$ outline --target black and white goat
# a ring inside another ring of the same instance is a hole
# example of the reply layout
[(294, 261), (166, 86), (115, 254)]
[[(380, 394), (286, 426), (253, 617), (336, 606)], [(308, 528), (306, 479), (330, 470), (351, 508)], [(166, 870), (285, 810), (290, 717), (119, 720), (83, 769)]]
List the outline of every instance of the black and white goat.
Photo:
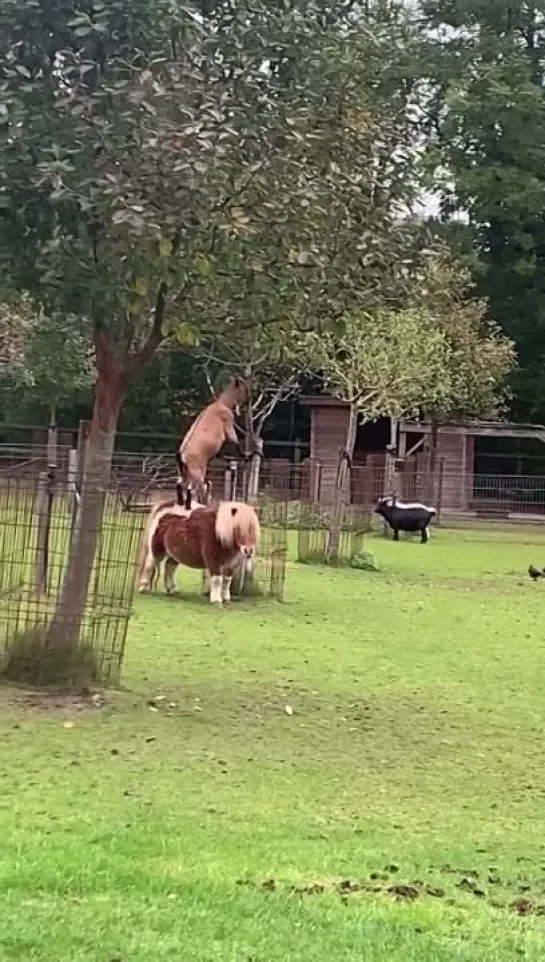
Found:
[(420, 503), (406, 503), (398, 500), (393, 496), (380, 498), (374, 512), (381, 515), (393, 531), (393, 541), (399, 541), (399, 531), (415, 532), (420, 530), (422, 543), (429, 541), (429, 523), (436, 513), (435, 509)]

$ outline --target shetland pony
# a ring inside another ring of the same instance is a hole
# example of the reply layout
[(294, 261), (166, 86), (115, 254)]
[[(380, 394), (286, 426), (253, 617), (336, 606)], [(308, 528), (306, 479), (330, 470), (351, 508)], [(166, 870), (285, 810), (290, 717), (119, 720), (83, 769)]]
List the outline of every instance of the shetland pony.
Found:
[(247, 399), (247, 386), (240, 377), (235, 377), (229, 386), (210, 404), (199, 414), (179, 444), (176, 457), (179, 474), (179, 482), (185, 484), (187, 491), (186, 506), (190, 506), (192, 492), (204, 503), (208, 503), (210, 499), (210, 482), (205, 483), (207, 467), (211, 459), (217, 455), (224, 444), (229, 441), (236, 446), (241, 456), (245, 456), (237, 437), (235, 429), (235, 415)]
[(166, 514), (170, 514), (183, 517), (188, 516), (192, 511), (205, 507), (196, 501), (192, 502), (191, 508), (186, 507), (175, 500), (164, 500), (152, 505), (142, 538), (138, 565), (139, 591), (151, 590), (155, 587), (159, 573), (159, 562), (144, 578), (144, 569), (150, 557), (152, 540), (160, 519)]
[(159, 563), (164, 559), (164, 582), (166, 592), (170, 594), (176, 591), (174, 574), (179, 564), (210, 572), (210, 600), (213, 605), (231, 601), (230, 589), (234, 571), (243, 558), (252, 559), (258, 547), (260, 536), (260, 526), (256, 511), (248, 504), (228, 501), (186, 514), (166, 513), (160, 517), (154, 531), (141, 582), (140, 590), (146, 590)]

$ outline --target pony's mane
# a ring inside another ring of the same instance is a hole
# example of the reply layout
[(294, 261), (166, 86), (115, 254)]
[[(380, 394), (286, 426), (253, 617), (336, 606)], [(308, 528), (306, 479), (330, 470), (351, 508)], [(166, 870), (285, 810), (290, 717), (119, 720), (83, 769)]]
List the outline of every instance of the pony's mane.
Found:
[(216, 536), (223, 546), (229, 548), (234, 547), (238, 544), (252, 543), (257, 545), (260, 534), (259, 520), (255, 511), (251, 506), (242, 502), (226, 501), (219, 504), (217, 511), (215, 529)]

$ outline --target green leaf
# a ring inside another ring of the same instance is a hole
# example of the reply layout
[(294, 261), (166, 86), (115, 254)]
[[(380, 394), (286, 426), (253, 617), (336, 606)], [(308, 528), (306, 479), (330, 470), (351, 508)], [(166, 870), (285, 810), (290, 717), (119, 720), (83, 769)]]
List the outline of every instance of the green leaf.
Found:
[(195, 347), (198, 343), (198, 337), (192, 325), (187, 322), (182, 322), (175, 325), (175, 335), (178, 342), (185, 347)]
[(147, 297), (149, 292), (149, 288), (147, 280), (144, 278), (136, 278), (134, 282), (134, 289), (137, 294), (141, 297)]
[(161, 256), (166, 259), (171, 258), (173, 250), (173, 246), (172, 241), (167, 238), (161, 238), (159, 244), (159, 248)]
[(199, 274), (203, 277), (208, 277), (211, 275), (213, 267), (211, 260), (202, 254), (198, 254), (195, 258), (194, 263), (197, 270)]

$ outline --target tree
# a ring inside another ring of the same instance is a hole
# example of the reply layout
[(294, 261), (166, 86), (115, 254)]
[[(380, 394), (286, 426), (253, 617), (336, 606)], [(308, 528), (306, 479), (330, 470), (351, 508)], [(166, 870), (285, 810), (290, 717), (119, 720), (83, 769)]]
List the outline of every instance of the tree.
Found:
[(411, 303), (415, 308), (427, 311), (446, 337), (449, 350), (449, 389), (441, 399), (441, 405), (434, 407), (434, 414), (442, 420), (465, 418), (494, 419), (504, 415), (508, 395), (507, 379), (515, 364), (514, 342), (502, 333), (498, 325), (489, 317), (490, 309), (484, 298), (479, 298), (469, 270), (451, 256), (443, 245), (425, 254)]
[[(408, 195), (410, 155), (406, 126), (367, 120), (376, 95), (372, 82), (382, 63), (395, 60), (395, 50), (361, 21), (348, 22), (345, 3), (289, 2), (278, 9), (266, 3), (206, 5), (205, 13), (189, 1), (173, 7), (162, 0), (115, 0), (110, 4), (60, 1), (54, 8), (28, 0), (5, 0), (0, 9), (0, 119), (4, 131), (0, 167), (0, 201), (3, 211), (0, 264), (14, 286), (39, 298), (47, 315), (90, 319), (97, 372), (83, 496), (60, 602), (50, 630), (61, 645), (79, 630), (97, 541), (118, 418), (128, 389), (173, 329), (191, 344), (196, 320), (215, 328), (253, 276), (254, 297), (269, 304), (269, 316), (316, 316), (326, 308), (340, 313), (353, 302), (363, 259), (383, 259), (381, 243), (392, 224), (391, 196)], [(357, 216), (366, 205), (371, 234), (364, 239)], [(355, 233), (361, 236), (357, 259), (346, 257)], [(368, 159), (372, 147), (374, 162), (367, 170), (359, 158)]]
[(34, 327), (36, 319), (36, 309), (30, 298), (26, 295), (19, 297), (0, 301), (0, 380), (4, 381), (10, 376), (17, 376), (24, 370), (24, 346), (28, 334)]
[[(433, 481), (438, 427), (442, 421), (458, 418), (495, 418), (504, 412), (507, 393), (507, 380), (515, 364), (515, 345), (489, 317), (489, 307), (484, 299), (476, 297), (469, 271), (441, 244), (426, 245), (426, 233), (415, 227), (412, 248), (407, 250), (405, 259), (404, 310), (379, 309), (374, 312), (348, 315), (340, 331), (331, 331), (314, 340), (317, 363), (327, 389), (350, 405), (350, 410), (344, 457), (340, 460), (328, 546), (328, 560), (336, 558), (341, 527), (347, 468), (353, 457), (358, 422), (387, 416), (395, 420), (412, 413), (427, 415), (433, 424), (432, 441), (428, 451), (428, 476)], [(390, 486), (387, 470), (384, 490)]]
[(67, 400), (73, 400), (78, 392), (88, 390), (92, 385), (94, 372), (88, 332), (78, 316), (47, 316), (39, 304), (34, 303), (27, 294), (0, 303), (0, 390), (4, 411), (13, 410), (16, 402), (18, 417), (22, 408), (35, 406), (44, 414), (49, 414), (48, 461), (56, 464), (56, 431), (58, 407)]
[(77, 316), (47, 316), (39, 306), (34, 307), (27, 324), (18, 328), (18, 358), (6, 371), (2, 379), (7, 390), (23, 389), (26, 403), (34, 401), (50, 415), (50, 424), (56, 424), (57, 410), (62, 403), (74, 397), (79, 392), (90, 388), (94, 379), (94, 369), (88, 333)]
[(432, 429), (427, 448), (427, 467), (428, 489), (425, 496), (431, 500), (434, 496), (434, 477), (440, 424), (449, 420), (473, 418), (487, 420), (501, 417), (505, 413), (508, 396), (508, 379), (514, 369), (516, 360), (515, 345), (489, 317), (489, 306), (485, 300), (478, 297), (468, 269), (450, 255), (446, 247), (438, 246), (433, 250), (425, 252), (415, 276), (415, 286), (411, 301), (415, 309), (427, 311), (446, 338), (448, 349), (448, 389), (431, 403), (422, 404), (426, 417), (431, 423)]
[(384, 309), (371, 313), (349, 314), (345, 319), (340, 334), (327, 333), (315, 340), (317, 363), (327, 390), (348, 404), (350, 409), (344, 455), (340, 460), (326, 554), (327, 562), (333, 562), (337, 559), (340, 534), (342, 527), (347, 468), (353, 457), (358, 422), (386, 416), (397, 418), (417, 410), (424, 404), (442, 404), (449, 394), (448, 347), (444, 334), (429, 315), (419, 310), (393, 311)]
[[(489, 302), (491, 315), (515, 342), (521, 363), (512, 375), (515, 415), (528, 419), (545, 419), (545, 229), (541, 212), (545, 203), (545, 64), (543, 40), (545, 1), (525, 3), (520, 0), (483, 0), (479, 4), (449, 0), (427, 0), (423, 5), (423, 50), (417, 72), (428, 81), (424, 98), (430, 172), (435, 189), (441, 187), (443, 219), (464, 215), (468, 219), (472, 250), (467, 258), (479, 291)], [(468, 248), (460, 228), (454, 242)]]

